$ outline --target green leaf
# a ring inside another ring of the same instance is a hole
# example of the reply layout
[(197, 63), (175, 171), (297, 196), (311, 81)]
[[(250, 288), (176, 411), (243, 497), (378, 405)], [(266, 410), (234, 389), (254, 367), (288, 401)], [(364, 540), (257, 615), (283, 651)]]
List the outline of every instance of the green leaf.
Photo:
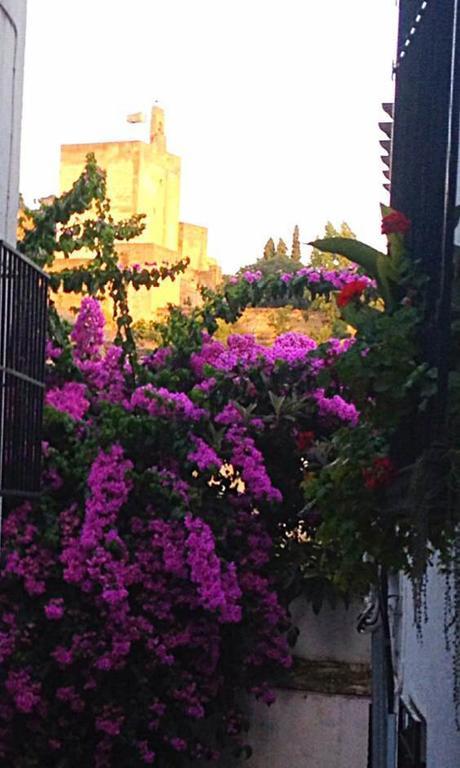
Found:
[(395, 212), (395, 209), (392, 208), (382, 203), (381, 202), (380, 207), (381, 215), (382, 219), (386, 216), (390, 214)]
[(349, 325), (355, 328), (360, 328), (364, 323), (368, 323), (382, 316), (382, 312), (379, 310), (364, 304), (357, 306), (351, 303), (345, 307), (341, 308), (341, 315), (344, 321)]
[(385, 303), (386, 308), (390, 311), (394, 308), (395, 304), (394, 287), (395, 279), (394, 281), (395, 270), (388, 256), (382, 255), (377, 260), (377, 279), (379, 291)]
[(377, 261), (378, 257), (387, 257), (379, 251), (359, 241), (348, 238), (336, 237), (313, 241), (309, 244), (321, 251), (329, 253), (336, 253), (347, 258), (362, 267), (369, 276), (373, 278), (378, 278)]
[(277, 418), (279, 418), (284, 403), (286, 399), (285, 395), (279, 396), (275, 395), (271, 390), (268, 393), (270, 401), (275, 412)]

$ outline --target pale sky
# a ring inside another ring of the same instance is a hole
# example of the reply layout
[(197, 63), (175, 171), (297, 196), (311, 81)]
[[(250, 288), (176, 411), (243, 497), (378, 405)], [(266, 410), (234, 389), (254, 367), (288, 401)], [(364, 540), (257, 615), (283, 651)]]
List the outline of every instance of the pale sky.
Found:
[(181, 219), (209, 228), (209, 254), (217, 258), (227, 273), (258, 258), (268, 237), (283, 237), (290, 247), (294, 225), (299, 224), (302, 242), (319, 235), (328, 219), (337, 225), (345, 219), (361, 239), (379, 245), (379, 201), (387, 202), (380, 155), (378, 122), (385, 119), (380, 102), (393, 100), (392, 65), (395, 51), (397, 10), (395, 0), (129, 0), (29, 0), (25, 71), (21, 189), (27, 201), (58, 191), (59, 147), (64, 143), (144, 138), (146, 127), (126, 124), (127, 113), (147, 110), (155, 99), (165, 108), (168, 150), (182, 157)]

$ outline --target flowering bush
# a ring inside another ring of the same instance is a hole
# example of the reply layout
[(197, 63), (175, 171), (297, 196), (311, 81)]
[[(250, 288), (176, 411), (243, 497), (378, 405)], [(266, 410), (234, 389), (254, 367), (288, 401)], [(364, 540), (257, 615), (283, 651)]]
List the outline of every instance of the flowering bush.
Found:
[[(12, 511), (5, 523), (1, 634), (1, 660), (6, 680), (0, 709), (2, 765), (105, 765), (180, 764), (183, 759), (218, 756), (221, 730), (239, 736), (242, 726), (237, 709), (236, 691), (253, 689), (256, 695), (271, 700), (267, 682), (269, 670), (291, 664), (285, 634), (288, 624), (269, 566), (274, 544), (263, 514), (280, 515), (281, 491), (272, 483), (255, 440), (264, 427), (255, 417), (247, 421), (232, 404), (217, 414), (200, 389), (180, 393), (155, 384), (155, 375), (144, 369), (144, 381), (130, 390), (129, 373), (116, 357), (120, 382), (115, 397), (110, 386), (95, 386), (94, 365), (99, 366), (99, 376), (114, 369), (112, 346), (102, 351), (101, 316), (96, 302), (86, 299), (73, 331), (72, 367), (60, 381), (59, 360), (49, 362), (50, 381), (45, 426), (45, 490), (39, 509), (27, 503)], [(199, 721), (213, 716), (216, 732), (200, 736)], [(212, 439), (213, 430), (219, 430), (219, 440)]]
[[(382, 278), (376, 267), (365, 277), (353, 269), (337, 272), (303, 268), (287, 276), (248, 274), (228, 283), (219, 295), (204, 291), (205, 305), (187, 313), (172, 309), (168, 322), (157, 329), (163, 343), (144, 360), (126, 356), (123, 346), (104, 346), (103, 317), (96, 299), (86, 296), (69, 339), (55, 338), (49, 345), (44, 444), (44, 493), (38, 506), (25, 503), (9, 512), (4, 524), (0, 632), (0, 654), (4, 683), (0, 695), (0, 758), (5, 768), (151, 765), (178, 768), (195, 759), (216, 759), (227, 740), (243, 750), (246, 724), (240, 709), (242, 692), (272, 703), (271, 683), (278, 670), (290, 666), (288, 602), (303, 589), (318, 607), (330, 590), (345, 596), (363, 592), (377, 576), (378, 566), (410, 569), (414, 525), (406, 514), (388, 512), (383, 496), (396, 471), (389, 444), (396, 430), (430, 395), (430, 381), (414, 340), (420, 317), (416, 309), (387, 291), (387, 311), (372, 305)], [(215, 341), (216, 318), (233, 319), (248, 305), (284, 297), (310, 301), (317, 295), (332, 297), (337, 290), (344, 317), (358, 329), (354, 338), (332, 339), (321, 345), (298, 333), (281, 334), (270, 348), (259, 345), (252, 336), (230, 336), (225, 344)], [(396, 248), (392, 253), (393, 277), (398, 273)]]
[[(217, 758), (225, 735), (242, 745), (243, 718), (239, 710), (239, 694), (245, 690), (271, 703), (270, 680), (277, 668), (289, 666), (287, 597), (281, 589), (279, 568), (287, 545), (301, 544), (301, 530), (311, 525), (301, 515), (306, 456), (316, 443), (329, 441), (340, 428), (355, 429), (360, 418), (343, 385), (318, 386), (318, 377), (350, 349), (351, 340), (333, 340), (320, 348), (308, 337), (292, 333), (281, 335), (272, 347), (262, 347), (251, 337), (230, 337), (226, 346), (204, 334), (188, 360), (188, 385), (177, 391), (184, 354), (179, 346), (146, 358), (133, 385), (131, 368), (120, 355), (120, 347), (103, 347), (103, 319), (97, 301), (85, 298), (71, 335), (70, 356), (50, 348), (44, 443), (44, 493), (38, 509), (27, 502), (11, 512), (5, 522), (0, 656), (6, 680), (0, 707), (0, 750), (3, 765), (177, 765), (197, 757)], [(298, 570), (284, 555), (283, 577)], [(199, 724), (208, 717), (211, 725), (203, 729)]]
[(287, 303), (301, 307), (308, 307), (319, 298), (330, 300), (335, 291), (347, 291), (358, 282), (362, 293), (367, 288), (369, 297), (375, 296), (376, 281), (365, 275), (359, 275), (355, 266), (351, 265), (344, 269), (329, 269), (301, 266), (293, 272), (283, 273), (282, 271), (265, 275), (260, 271), (244, 271), (240, 277), (231, 277), (224, 289), (224, 296), (231, 305), (235, 306), (235, 301), (240, 300), (245, 308), (249, 305), (260, 306), (280, 306)]

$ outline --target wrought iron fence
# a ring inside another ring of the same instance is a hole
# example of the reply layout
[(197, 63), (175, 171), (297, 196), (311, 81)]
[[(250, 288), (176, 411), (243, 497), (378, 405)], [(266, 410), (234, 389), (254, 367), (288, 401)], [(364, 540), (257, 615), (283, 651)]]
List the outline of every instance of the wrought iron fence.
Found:
[(41, 460), (41, 434), (43, 403), (48, 277), (28, 259), (0, 240), (0, 496), (35, 496), (40, 489)]

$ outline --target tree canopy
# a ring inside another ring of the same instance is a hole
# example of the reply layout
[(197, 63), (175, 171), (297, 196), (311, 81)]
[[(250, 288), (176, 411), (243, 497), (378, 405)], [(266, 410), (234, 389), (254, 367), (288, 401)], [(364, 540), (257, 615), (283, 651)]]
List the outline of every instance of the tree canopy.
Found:
[[(310, 257), (310, 265), (317, 268), (321, 267), (329, 269), (335, 269), (348, 268), (351, 264), (350, 260), (338, 254), (323, 252), (314, 247)], [(335, 237), (339, 237), (351, 239), (357, 239), (355, 234), (346, 222), (342, 222), (339, 230), (329, 221), (325, 224), (323, 238), (327, 239)]]
[(269, 239), (265, 245), (263, 255), (264, 260), (269, 260), (275, 257), (275, 247), (274, 242), (272, 238), (269, 238)]
[(301, 256), (300, 239), (299, 229), (298, 225), (295, 225), (293, 233), (293, 237), (291, 251), (291, 259), (298, 262), (301, 260)]

